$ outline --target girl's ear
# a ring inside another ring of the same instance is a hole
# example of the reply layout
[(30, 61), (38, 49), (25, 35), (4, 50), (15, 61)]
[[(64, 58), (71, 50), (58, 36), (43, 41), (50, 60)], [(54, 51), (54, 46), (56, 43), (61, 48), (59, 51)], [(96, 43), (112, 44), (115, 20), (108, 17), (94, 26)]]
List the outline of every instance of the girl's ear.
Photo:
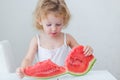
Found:
[(41, 26), (42, 24), (40, 19), (35, 20), (37, 21), (37, 24), (38, 22)]
[(39, 24), (42, 25), (41, 21), (39, 21)]

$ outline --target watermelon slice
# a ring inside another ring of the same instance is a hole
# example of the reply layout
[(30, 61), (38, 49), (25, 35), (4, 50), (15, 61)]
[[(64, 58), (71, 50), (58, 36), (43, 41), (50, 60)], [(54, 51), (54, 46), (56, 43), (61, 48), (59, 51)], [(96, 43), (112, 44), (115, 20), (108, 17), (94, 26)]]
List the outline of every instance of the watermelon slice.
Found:
[(26, 67), (24, 70), (25, 75), (28, 76), (38, 78), (43, 79), (47, 78), (45, 79), (49, 78), (56, 77), (56, 76), (64, 74), (66, 71), (66, 69), (64, 67), (60, 66), (59, 66), (51, 61), (50, 59), (46, 60), (45, 60), (41, 62), (39, 62), (32, 66)]
[(83, 75), (89, 72), (89, 71), (92, 67), (96, 60), (94, 56), (92, 55), (94, 54), (87, 56), (86, 57), (83, 50), (84, 46), (78, 46), (74, 48), (70, 51), (70, 52), (66, 59), (65, 64), (66, 67), (69, 73), (75, 75)]

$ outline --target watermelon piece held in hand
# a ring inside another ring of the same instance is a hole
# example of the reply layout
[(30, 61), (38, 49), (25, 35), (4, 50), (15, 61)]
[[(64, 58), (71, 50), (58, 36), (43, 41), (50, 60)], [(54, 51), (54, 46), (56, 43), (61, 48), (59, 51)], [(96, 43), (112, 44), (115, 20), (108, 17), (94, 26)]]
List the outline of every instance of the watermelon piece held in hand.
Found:
[(45, 60), (41, 62), (39, 62), (32, 66), (26, 67), (24, 71), (25, 75), (28, 76), (37, 78), (41, 78), (42, 79), (55, 77), (63, 74), (67, 71), (66, 70), (64, 67), (60, 66), (59, 66), (51, 61), (50, 59), (46, 60)]
[(94, 54), (88, 55), (90, 56), (85, 56), (83, 49), (85, 47), (81, 46), (76, 46), (78, 47), (73, 48), (70, 52), (66, 59), (65, 65), (69, 73), (73, 74), (74, 75), (83, 75), (89, 72), (89, 71), (92, 67), (96, 60), (94, 56), (92, 55)]

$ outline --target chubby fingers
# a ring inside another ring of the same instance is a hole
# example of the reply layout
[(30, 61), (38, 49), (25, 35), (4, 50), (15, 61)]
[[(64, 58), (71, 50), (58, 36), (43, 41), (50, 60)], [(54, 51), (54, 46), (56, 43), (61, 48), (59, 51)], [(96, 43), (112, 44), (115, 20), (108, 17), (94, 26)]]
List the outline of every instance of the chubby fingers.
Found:
[(22, 79), (24, 76), (24, 69), (22, 68), (17, 68), (16, 71), (16, 75), (17, 73), (18, 77)]
[(88, 56), (92, 54), (93, 52), (93, 51), (92, 47), (87, 45), (86, 47), (85, 45), (83, 50), (85, 55), (86, 53), (86, 56)]

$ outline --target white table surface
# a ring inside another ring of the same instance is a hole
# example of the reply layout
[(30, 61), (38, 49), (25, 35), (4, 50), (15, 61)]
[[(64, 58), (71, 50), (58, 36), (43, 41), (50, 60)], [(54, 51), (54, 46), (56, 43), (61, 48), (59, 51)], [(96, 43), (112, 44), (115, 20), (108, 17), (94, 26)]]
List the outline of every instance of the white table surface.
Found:
[[(86, 74), (87, 75), (81, 76), (74, 76), (67, 74), (54, 78), (48, 80), (117, 80), (111, 73), (105, 70), (102, 71), (91, 71)], [(19, 79), (15, 73), (9, 74), (1, 74), (0, 72), (0, 80), (21, 80), (21, 79)], [(22, 80), (35, 80), (37, 79), (28, 78), (26, 77), (22, 79)]]

